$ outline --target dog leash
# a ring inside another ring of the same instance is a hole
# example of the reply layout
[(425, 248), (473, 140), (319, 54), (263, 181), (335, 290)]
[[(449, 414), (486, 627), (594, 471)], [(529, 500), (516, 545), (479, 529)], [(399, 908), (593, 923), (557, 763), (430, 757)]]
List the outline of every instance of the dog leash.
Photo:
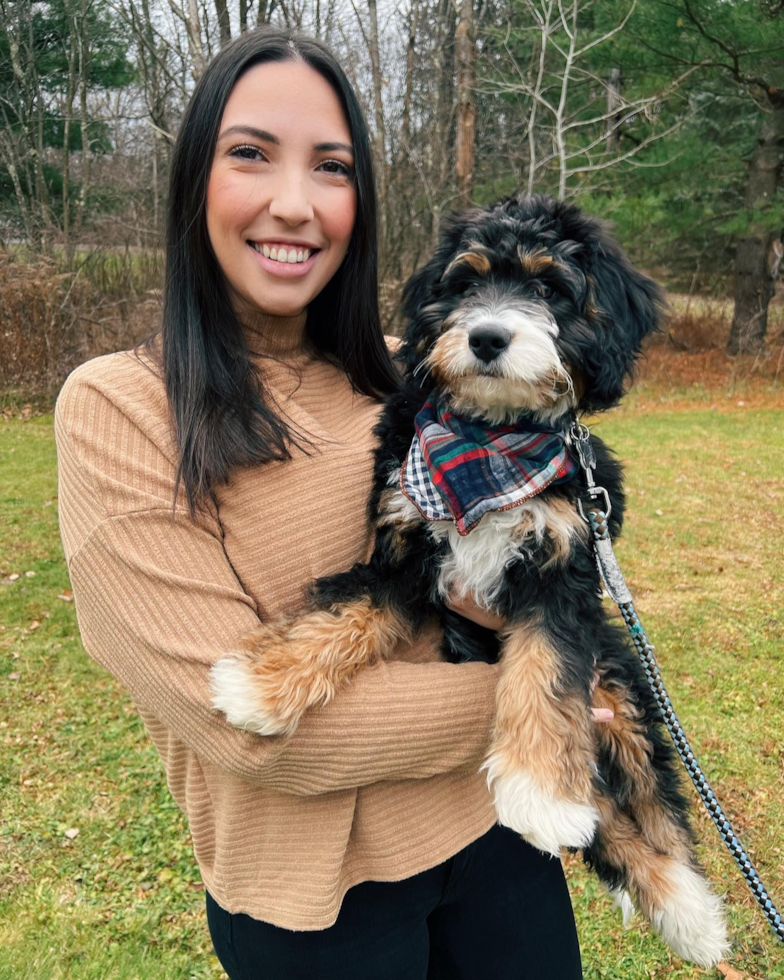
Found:
[[(586, 480), (588, 495), (594, 505), (585, 513), (582, 500), (578, 498), (578, 510), (591, 528), (597, 565), (606, 591), (620, 609), (667, 730), (688, 773), (721, 838), (734, 859), (754, 897), (780, 942), (784, 943), (784, 922), (738, 838), (696, 759), (677, 717), (663, 682), (654, 654), (654, 648), (643, 627), (612, 547), (608, 523), (611, 511), (611, 504), (606, 488), (596, 485), (593, 475), (596, 459), (588, 428), (574, 417), (565, 437), (568, 444), (574, 448)], [(596, 502), (601, 501), (604, 511)]]

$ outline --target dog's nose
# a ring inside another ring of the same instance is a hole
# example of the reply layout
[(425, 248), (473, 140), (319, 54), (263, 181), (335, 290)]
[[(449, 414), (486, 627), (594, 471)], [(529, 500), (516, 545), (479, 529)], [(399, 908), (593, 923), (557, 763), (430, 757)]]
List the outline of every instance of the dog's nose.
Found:
[(486, 363), (493, 361), (509, 346), (511, 335), (509, 331), (496, 327), (478, 327), (470, 331), (468, 339), (469, 346), (475, 356)]

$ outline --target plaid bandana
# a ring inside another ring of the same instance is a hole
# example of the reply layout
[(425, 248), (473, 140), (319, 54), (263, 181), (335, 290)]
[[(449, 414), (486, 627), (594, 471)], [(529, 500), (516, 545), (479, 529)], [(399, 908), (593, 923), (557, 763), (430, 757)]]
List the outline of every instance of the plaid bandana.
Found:
[(467, 535), (487, 512), (508, 510), (541, 492), (549, 485), (573, 479), (579, 468), (568, 452), (560, 429), (525, 418), (519, 419), (516, 424), (492, 426), (457, 416), (431, 396), (415, 419), (416, 434), (401, 472), (400, 489), (428, 521), (454, 520), (460, 535)]

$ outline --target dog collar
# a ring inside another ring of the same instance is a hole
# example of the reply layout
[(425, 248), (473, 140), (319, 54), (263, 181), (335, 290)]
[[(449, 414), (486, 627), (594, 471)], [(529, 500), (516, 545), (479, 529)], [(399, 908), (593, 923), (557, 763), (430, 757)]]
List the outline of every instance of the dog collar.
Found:
[(570, 480), (580, 469), (568, 452), (562, 430), (524, 416), (512, 424), (496, 425), (454, 414), (437, 396), (431, 395), (415, 419), (416, 433), (401, 470), (400, 489), (428, 521), (453, 521), (460, 535), (467, 535), (487, 512), (508, 510), (541, 492), (549, 485)]

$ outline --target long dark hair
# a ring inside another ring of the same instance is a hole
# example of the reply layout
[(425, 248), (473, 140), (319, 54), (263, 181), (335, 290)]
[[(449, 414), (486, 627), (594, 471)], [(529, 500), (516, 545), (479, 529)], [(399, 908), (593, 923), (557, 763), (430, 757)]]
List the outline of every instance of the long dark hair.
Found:
[(343, 367), (354, 389), (378, 399), (397, 389), (399, 377), (384, 342), (378, 308), (376, 193), (367, 127), (355, 93), (333, 54), (319, 41), (294, 31), (265, 26), (234, 39), (211, 62), (195, 88), (180, 127), (171, 163), (166, 236), (166, 264), (162, 328), (141, 344), (149, 353), (160, 334), (159, 356), (180, 456), (175, 485), (174, 504), (182, 481), (192, 518), (199, 503), (215, 488), (228, 482), (232, 468), (291, 458), (291, 446), (303, 447), (303, 440), (271, 409), (257, 370), (250, 361), (241, 326), (230, 304), (226, 283), (209, 241), (206, 222), (206, 191), (221, 120), (232, 89), (242, 74), (254, 65), (269, 61), (302, 60), (328, 80), (340, 99), (352, 136), (357, 203), (355, 223), (345, 259), (331, 280), (307, 308), (306, 336), (319, 352)]

